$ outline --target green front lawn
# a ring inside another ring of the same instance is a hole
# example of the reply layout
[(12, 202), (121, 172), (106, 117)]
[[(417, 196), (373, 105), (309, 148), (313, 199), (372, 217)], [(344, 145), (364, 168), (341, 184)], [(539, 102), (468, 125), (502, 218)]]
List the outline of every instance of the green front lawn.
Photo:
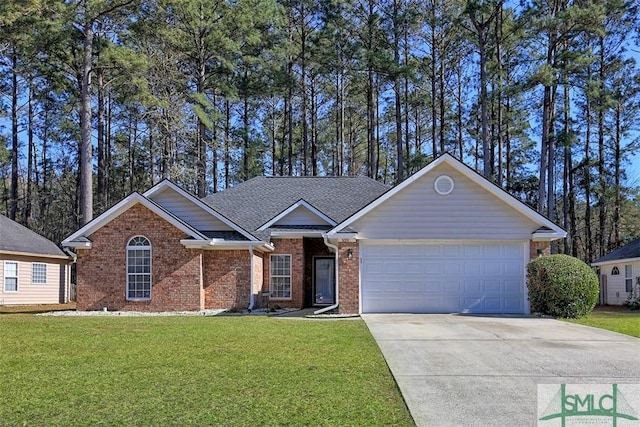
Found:
[(596, 308), (591, 314), (579, 319), (567, 319), (567, 321), (584, 325), (596, 327), (636, 337), (640, 338), (640, 311), (634, 311), (622, 308), (617, 308), (606, 307), (602, 308)]
[(243, 317), (49, 317), (7, 314), (0, 316), (0, 425), (54, 426), (99, 425), (413, 425), (412, 420), (383, 358), (362, 320), (332, 321)]

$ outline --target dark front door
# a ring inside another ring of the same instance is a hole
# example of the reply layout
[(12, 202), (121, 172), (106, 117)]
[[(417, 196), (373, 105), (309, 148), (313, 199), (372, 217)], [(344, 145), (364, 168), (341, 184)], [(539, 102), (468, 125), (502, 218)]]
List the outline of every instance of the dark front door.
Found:
[(335, 303), (335, 259), (332, 257), (316, 257), (314, 260), (314, 305), (329, 305)]

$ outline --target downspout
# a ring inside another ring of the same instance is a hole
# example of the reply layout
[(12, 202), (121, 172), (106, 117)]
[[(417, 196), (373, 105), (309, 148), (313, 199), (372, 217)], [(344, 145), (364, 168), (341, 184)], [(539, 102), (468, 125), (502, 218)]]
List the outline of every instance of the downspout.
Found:
[(339, 253), (338, 246), (329, 243), (327, 235), (324, 233), (322, 234), (325, 245), (331, 249), (333, 249), (335, 253), (335, 289), (336, 287), (335, 296), (335, 304), (314, 311), (314, 314), (321, 314), (334, 309), (339, 306), (339, 276), (338, 272), (339, 260)]
[(249, 305), (247, 310), (250, 312), (253, 310), (255, 303), (255, 298), (253, 290), (254, 288), (254, 265), (253, 260), (254, 254), (253, 249), (253, 245), (249, 245), (250, 263), (250, 291), (249, 296), (250, 294), (250, 300)]

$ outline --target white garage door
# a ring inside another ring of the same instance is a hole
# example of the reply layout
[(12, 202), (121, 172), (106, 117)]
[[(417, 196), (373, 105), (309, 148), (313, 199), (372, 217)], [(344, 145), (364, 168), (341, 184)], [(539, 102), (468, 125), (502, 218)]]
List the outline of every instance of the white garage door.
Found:
[(431, 244), (427, 243), (385, 244), (361, 241), (361, 286), (362, 312), (368, 313), (525, 313), (525, 242), (498, 243), (494, 242), (479, 243)]

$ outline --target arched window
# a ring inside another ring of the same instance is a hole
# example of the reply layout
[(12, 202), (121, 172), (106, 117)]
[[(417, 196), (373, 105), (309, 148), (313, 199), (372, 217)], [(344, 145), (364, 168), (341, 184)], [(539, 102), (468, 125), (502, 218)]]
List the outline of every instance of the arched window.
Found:
[(611, 275), (620, 275), (619, 270), (617, 266), (614, 266), (611, 271)]
[(135, 236), (127, 243), (127, 283), (126, 296), (127, 300), (151, 300), (151, 245), (148, 239), (143, 236)]

